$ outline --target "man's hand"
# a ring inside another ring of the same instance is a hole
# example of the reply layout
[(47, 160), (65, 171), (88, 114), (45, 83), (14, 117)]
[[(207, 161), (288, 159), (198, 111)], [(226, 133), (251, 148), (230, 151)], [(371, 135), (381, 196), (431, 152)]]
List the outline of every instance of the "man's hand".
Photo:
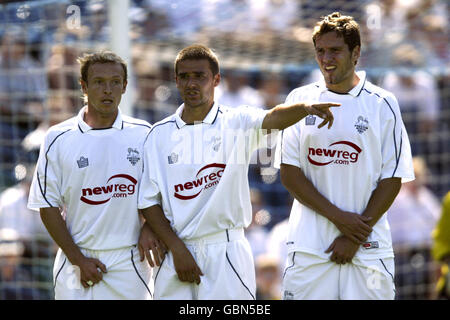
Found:
[(151, 227), (151, 229), (167, 247), (173, 256), (173, 260), (176, 272), (180, 281), (200, 283), (200, 278), (203, 274), (192, 255), (183, 242), (175, 233), (171, 227), (169, 221), (166, 217), (162, 209), (158, 204), (150, 207), (140, 210), (146, 221)]
[(337, 103), (305, 103), (305, 109), (307, 113), (311, 115), (315, 115), (323, 119), (324, 119), (318, 126), (318, 128), (322, 128), (324, 126), (328, 123), (328, 129), (330, 129), (334, 121), (334, 117), (331, 111), (330, 110), (331, 107), (337, 107), (341, 105)]
[(174, 264), (179, 280), (185, 282), (194, 282), (198, 285), (201, 281), (200, 278), (203, 274), (192, 255), (181, 240), (180, 243), (175, 247), (173, 247), (171, 251), (173, 256)]
[(87, 288), (101, 281), (103, 277), (102, 274), (107, 272), (106, 266), (100, 261), (98, 259), (85, 257), (78, 246), (74, 242), (71, 235), (68, 230), (66, 223), (62, 217), (59, 208), (50, 207), (48, 208), (41, 208), (40, 213), (42, 221), (52, 238), (65, 254), (68, 259), (74, 266), (78, 266), (80, 270), (80, 281), (84, 288)]
[(366, 223), (373, 218), (363, 216), (356, 213), (341, 211), (336, 211), (331, 220), (335, 225), (348, 239), (352, 241), (356, 244), (360, 244), (366, 241), (368, 237), (372, 231), (372, 227)]
[(365, 241), (372, 231), (371, 223), (373, 222), (371, 217), (367, 217), (355, 213), (343, 211), (336, 206), (320, 193), (316, 187), (306, 176), (302, 169), (294, 165), (280, 164), (280, 177), (282, 183), (293, 197), (306, 206), (310, 208), (333, 223), (338, 229), (342, 233), (356, 243), (361, 243)]
[(334, 118), (330, 108), (340, 106), (340, 104), (331, 102), (317, 103), (301, 102), (299, 103), (289, 105), (285, 104), (278, 105), (273, 108), (266, 114), (261, 127), (264, 130), (271, 130), (275, 129), (282, 130), (298, 122), (309, 114), (315, 115), (325, 120), (319, 125), (319, 129), (327, 123), (329, 123), (328, 128), (330, 128), (333, 122)]
[(95, 258), (90, 258), (83, 256), (78, 261), (72, 262), (72, 264), (78, 266), (80, 270), (80, 281), (84, 288), (88, 288), (96, 284), (101, 281), (103, 277), (103, 273), (107, 273), (106, 266), (99, 260)]
[(359, 244), (357, 244), (342, 234), (341, 236), (337, 237), (325, 252), (326, 253), (332, 253), (330, 260), (338, 264), (343, 264), (351, 262), (359, 247)]
[(144, 261), (146, 257), (148, 262), (151, 267), (160, 266), (161, 262), (163, 259), (167, 251), (167, 249), (163, 242), (158, 239), (156, 235), (152, 232), (151, 228), (145, 223), (142, 227), (138, 242), (138, 246), (140, 257), (140, 261)]

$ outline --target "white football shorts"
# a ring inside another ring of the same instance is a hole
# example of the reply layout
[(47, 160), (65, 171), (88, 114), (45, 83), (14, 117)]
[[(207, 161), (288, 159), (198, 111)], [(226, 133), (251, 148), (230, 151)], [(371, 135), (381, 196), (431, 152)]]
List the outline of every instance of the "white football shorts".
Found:
[(154, 300), (254, 300), (256, 289), (255, 272), (252, 251), (242, 229), (224, 230), (224, 231), (197, 239), (184, 242), (196, 261), (199, 267), (204, 275), (200, 277), (201, 283), (198, 285), (194, 283), (180, 281), (174, 267), (172, 253), (167, 253), (159, 268), (155, 268), (154, 277), (155, 289)]
[(362, 260), (355, 258), (349, 263), (340, 265), (325, 258), (303, 252), (294, 252), (289, 254), (286, 263), (286, 268), (283, 276), (282, 295), (284, 300), (392, 300), (395, 296), (394, 274), (395, 270), (394, 263), (394, 258), (390, 258), (367, 260)]
[(53, 271), (55, 298), (57, 300), (151, 300), (153, 287), (151, 279), (152, 275), (152, 270), (147, 261), (140, 262), (139, 252), (136, 246), (132, 246), (124, 248), (112, 250), (94, 250), (80, 249), (86, 257), (99, 259), (106, 267), (108, 273), (103, 273), (103, 279), (98, 283), (88, 288), (84, 288), (80, 282), (80, 275), (79, 268), (72, 265), (60, 248), (55, 259)]

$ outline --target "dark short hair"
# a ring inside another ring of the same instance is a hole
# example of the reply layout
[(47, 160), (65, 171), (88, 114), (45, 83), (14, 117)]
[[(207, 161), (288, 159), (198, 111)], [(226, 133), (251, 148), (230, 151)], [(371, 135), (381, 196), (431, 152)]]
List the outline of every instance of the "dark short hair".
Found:
[(186, 60), (204, 60), (202, 59), (208, 60), (211, 70), (214, 76), (220, 72), (219, 64), (217, 56), (213, 51), (213, 50), (203, 45), (198, 44), (194, 44), (185, 48), (180, 51), (176, 57), (174, 65), (175, 74), (177, 74), (179, 62)]
[(322, 35), (333, 31), (337, 33), (339, 37), (343, 37), (344, 41), (347, 45), (350, 51), (351, 51), (357, 46), (361, 47), (361, 43), (360, 30), (359, 26), (352, 16), (342, 16), (339, 12), (335, 12), (327, 16), (322, 17), (322, 20), (316, 23), (316, 26), (314, 27), (312, 39), (315, 47), (316, 43), (316, 39)]
[(103, 64), (106, 63), (117, 63), (121, 65), (124, 72), (124, 81), (127, 81), (128, 74), (127, 69), (127, 63), (120, 57), (116, 54), (110, 51), (102, 51), (98, 52), (89, 54), (85, 54), (77, 59), (77, 60), (80, 65), (80, 69), (81, 77), (80, 79), (87, 83), (88, 77), (88, 71), (90, 66), (97, 63)]

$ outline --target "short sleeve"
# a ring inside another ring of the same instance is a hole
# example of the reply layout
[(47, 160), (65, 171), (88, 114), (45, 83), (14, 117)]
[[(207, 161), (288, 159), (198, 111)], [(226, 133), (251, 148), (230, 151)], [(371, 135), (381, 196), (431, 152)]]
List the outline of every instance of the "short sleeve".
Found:
[(261, 129), (264, 119), (268, 112), (269, 111), (253, 107), (243, 106), (233, 110), (238, 110), (240, 118), (240, 128), (244, 130), (256, 129), (259, 130)]
[[(280, 168), (280, 164), (287, 164), (296, 166), (301, 167), (299, 156), (300, 154), (300, 122), (297, 123), (283, 130), (279, 136), (275, 156), (275, 168)], [(292, 91), (287, 97), (284, 104), (292, 104), (296, 102), (295, 93), (297, 91)]]
[(49, 131), (46, 135), (44, 142), (41, 146), (39, 156), (30, 189), (28, 201), (28, 208), (34, 210), (39, 210), (40, 208), (55, 207), (62, 207), (61, 186), (62, 177), (61, 166), (59, 165), (58, 158), (59, 143), (63, 138), (63, 137), (69, 130), (62, 132)]
[(237, 140), (241, 150), (245, 150), (245, 154), (250, 157), (254, 151), (260, 148), (267, 147), (269, 146), (270, 138), (274, 134), (268, 135), (266, 130), (262, 130), (262, 123), (269, 110), (265, 110), (253, 107), (245, 106), (241, 106), (237, 108), (228, 109), (228, 117), (227, 130), (232, 128), (233, 132), (229, 132), (229, 134), (234, 136)]
[(382, 139), (381, 143), (382, 159), (382, 168), (381, 179), (396, 177), (402, 178), (402, 182), (406, 182), (414, 180), (414, 174), (411, 150), (409, 139), (401, 115), (398, 103), (396, 99), (393, 95), (389, 95), (383, 98), (386, 105), (382, 112), (382, 121), (383, 125), (381, 135)]
[(160, 188), (157, 181), (156, 170), (155, 165), (159, 162), (153, 158), (157, 156), (155, 153), (152, 143), (150, 135), (146, 141), (145, 141), (143, 149), (144, 157), (143, 156), (144, 162), (143, 173), (141, 181), (139, 186), (138, 193), (138, 209), (144, 209), (156, 205), (161, 205), (161, 195)]

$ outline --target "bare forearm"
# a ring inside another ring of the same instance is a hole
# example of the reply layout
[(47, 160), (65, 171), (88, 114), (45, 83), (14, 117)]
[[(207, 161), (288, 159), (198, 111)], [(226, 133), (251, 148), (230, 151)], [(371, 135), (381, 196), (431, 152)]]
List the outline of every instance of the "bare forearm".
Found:
[(336, 213), (339, 209), (334, 205), (325, 197), (324, 197), (304, 174), (301, 169), (294, 166), (282, 164), (280, 173), (281, 175), (281, 180), (283, 184), (293, 197), (295, 197), (298, 201), (312, 209), (332, 222), (336, 217)]
[(295, 166), (287, 165), (282, 164), (281, 167), (281, 178), (283, 184), (287, 189), (298, 201), (307, 206), (333, 223), (342, 233), (355, 243), (360, 243), (366, 240), (373, 228), (366, 223), (370, 218), (364, 217), (354, 212), (343, 211), (332, 203), (324, 196), (323, 196), (308, 178), (304, 174), (301, 169)]
[(401, 178), (388, 178), (380, 181), (377, 187), (373, 192), (366, 208), (362, 214), (362, 216), (369, 217), (373, 218), (367, 223), (373, 227), (376, 223), (384, 214), (389, 208), (392, 204), (399, 192), (401, 187)]
[(262, 125), (262, 129), (269, 130), (275, 129), (282, 130), (296, 123), (308, 115), (315, 115), (323, 119), (324, 119), (318, 126), (319, 129), (328, 123), (328, 129), (332, 126), (334, 119), (332, 112), (330, 110), (331, 107), (337, 107), (341, 104), (328, 102), (314, 103), (304, 102), (290, 105), (282, 104), (275, 107), (268, 112), (265, 117)]
[(169, 222), (165, 216), (164, 213), (159, 205), (156, 205), (151, 207), (141, 210), (140, 211), (144, 217), (147, 223), (156, 235), (167, 247), (171, 251), (179, 246), (183, 243), (181, 239), (177, 236), (171, 227)]
[(174, 266), (180, 281), (194, 282), (198, 284), (202, 281), (200, 278), (203, 274), (192, 255), (183, 242), (175, 233), (171, 227), (169, 222), (166, 218), (162, 209), (159, 205), (156, 205), (139, 211), (143, 214), (143, 215), (153, 231), (172, 253)]
[(305, 108), (305, 104), (301, 103), (293, 105), (283, 105), (285, 104), (278, 105), (270, 110), (265, 117), (262, 125), (262, 129), (266, 129), (268, 130), (273, 129), (277, 129), (281, 130), (286, 128), (294, 124), (302, 119), (308, 115), (308, 114)]
[(79, 248), (74, 242), (73, 239), (68, 230), (66, 224), (61, 215), (59, 208), (40, 208), (40, 214), (41, 218), (47, 230), (55, 242), (61, 249), (65, 254), (71, 263), (76, 265), (80, 259), (84, 257)]

